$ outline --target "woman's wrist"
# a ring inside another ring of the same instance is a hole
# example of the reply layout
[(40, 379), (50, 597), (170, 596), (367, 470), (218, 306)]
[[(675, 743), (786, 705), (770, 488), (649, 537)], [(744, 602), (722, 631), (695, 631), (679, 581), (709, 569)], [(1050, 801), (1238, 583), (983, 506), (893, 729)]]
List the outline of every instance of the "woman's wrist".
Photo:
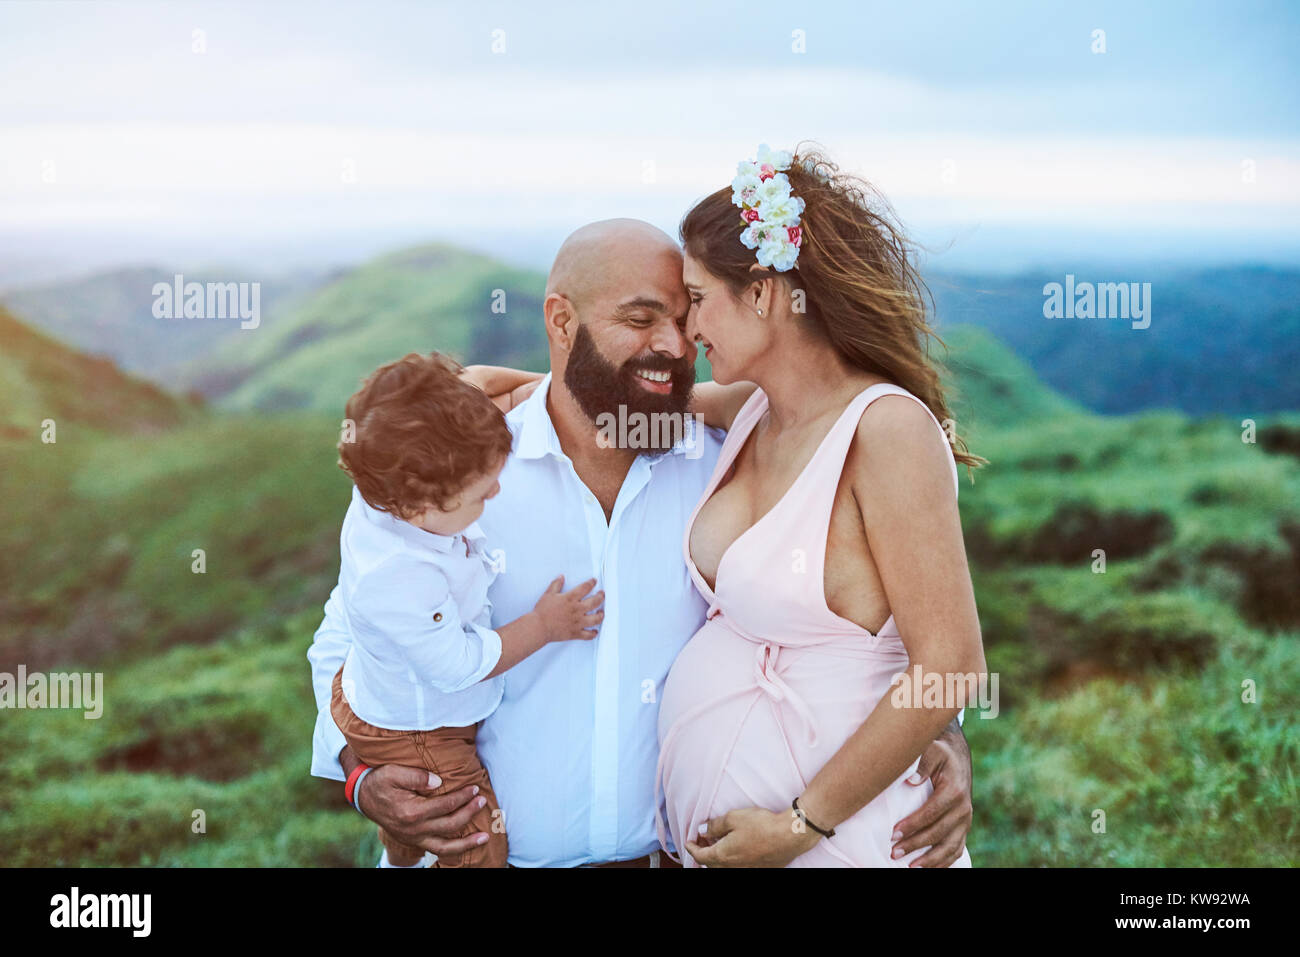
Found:
[(797, 813), (792, 810), (785, 816), (789, 824), (789, 832), (788, 845), (790, 849), (788, 853), (791, 860), (798, 857), (811, 850), (821, 841), (823, 836), (806, 826)]
[(793, 819), (800, 822), (800, 830), (805, 833), (813, 845), (822, 838), (834, 835), (836, 822), (830, 820), (829, 816), (820, 810), (815, 795), (810, 803), (806, 792), (792, 800), (791, 811)]

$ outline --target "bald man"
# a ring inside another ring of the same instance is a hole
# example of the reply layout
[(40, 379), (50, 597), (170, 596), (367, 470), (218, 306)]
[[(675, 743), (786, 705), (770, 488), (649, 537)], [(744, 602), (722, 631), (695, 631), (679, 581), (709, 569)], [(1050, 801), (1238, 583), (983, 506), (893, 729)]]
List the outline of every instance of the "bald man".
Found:
[[(714, 469), (724, 433), (700, 427), (687, 415), (697, 349), (684, 335), (689, 300), (681, 278), (681, 250), (667, 234), (644, 222), (617, 218), (584, 226), (563, 242), (549, 274), (543, 310), (551, 370), (529, 398), (506, 414), (515, 442), (496, 497), (488, 501), (479, 523), (501, 570), (489, 593), (494, 627), (526, 613), (557, 573), (574, 583), (595, 577), (605, 593), (605, 617), (595, 641), (553, 643), (506, 672), (501, 703), (479, 727), (478, 747), (499, 801), (512, 866), (671, 866), (658, 850), (654, 806), (658, 705), (666, 676), (679, 651), (704, 623), (707, 605), (694, 587), (682, 558), (682, 532)], [(460, 853), (487, 839), (468, 824), (480, 798), (468, 789), (444, 794), (436, 775), (391, 764), (368, 773), (355, 796), (362, 813), (402, 841), (439, 853)], [(969, 754), (959, 730), (948, 732), (926, 752), (928, 765), (946, 767), (946, 783), (904, 824), (901, 847), (963, 845), (970, 818)], [(358, 764), (330, 716), (330, 682), (345, 658), (351, 641), (333, 594), (309, 654), (319, 707), (311, 773), (342, 781)], [(610, 442), (610, 417), (622, 422), (669, 420), (674, 430), (644, 429)]]

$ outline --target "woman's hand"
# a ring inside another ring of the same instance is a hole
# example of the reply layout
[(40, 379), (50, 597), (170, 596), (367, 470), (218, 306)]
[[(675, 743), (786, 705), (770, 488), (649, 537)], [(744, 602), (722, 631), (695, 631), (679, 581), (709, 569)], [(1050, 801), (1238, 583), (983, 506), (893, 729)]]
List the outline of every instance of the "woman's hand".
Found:
[(535, 373), (503, 367), (480, 365), (471, 365), (463, 368), (461, 378), (485, 392), (503, 412), (508, 411), (531, 394), (544, 376), (544, 373)]
[(783, 867), (813, 848), (822, 836), (806, 826), (793, 811), (778, 813), (755, 807), (731, 811), (702, 825), (699, 840), (686, 842), (686, 849), (698, 864), (708, 867)]

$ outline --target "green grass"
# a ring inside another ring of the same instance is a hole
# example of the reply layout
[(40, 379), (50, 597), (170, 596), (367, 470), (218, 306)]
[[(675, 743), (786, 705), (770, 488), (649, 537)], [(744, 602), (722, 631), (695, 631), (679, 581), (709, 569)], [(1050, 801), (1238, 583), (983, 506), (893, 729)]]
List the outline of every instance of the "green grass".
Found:
[[(225, 866), (354, 865), (375, 860), (373, 827), (341, 802), (338, 785), (309, 777), (311, 732), (315, 711), (303, 650), (320, 617), (310, 610), (262, 628), (245, 629), (209, 646), (179, 648), (131, 663), (87, 665), (104, 670), (104, 710), (98, 721), (72, 711), (12, 711), (0, 723), (0, 747), (7, 756), (0, 774), (0, 845), (6, 848), (5, 863), (14, 866), (148, 865)], [(196, 832), (196, 811), (202, 811), (203, 832)]]
[[(321, 416), (298, 414), (258, 418), (207, 417), (167, 433), (113, 438), (67, 430), (54, 446), (31, 441), (0, 443), (0, 496), (23, 504), (20, 521), (0, 522), (0, 603), (6, 627), (0, 634), (0, 668), (22, 660), (34, 669), (64, 659), (146, 654), (171, 644), (214, 640), (234, 628), (321, 604), (338, 570), (338, 536), (351, 485), (335, 464), (336, 423)], [(194, 550), (204, 551), (205, 572), (195, 573)]]
[[(985, 721), (969, 712), (965, 727), (975, 759), (976, 824), (969, 843), (975, 865), (1176, 867), (1197, 866), (1295, 866), (1300, 835), (1300, 743), (1294, 728), (1294, 702), (1300, 699), (1300, 664), (1295, 653), (1299, 632), (1267, 636), (1247, 631), (1223, 635), (1216, 658), (1199, 673), (1121, 680), (1099, 678), (1063, 697), (1026, 699), (1007, 716)], [(1257, 682), (1258, 703), (1242, 703), (1244, 680)], [(1094, 831), (1097, 810), (1104, 812), (1105, 833)]]

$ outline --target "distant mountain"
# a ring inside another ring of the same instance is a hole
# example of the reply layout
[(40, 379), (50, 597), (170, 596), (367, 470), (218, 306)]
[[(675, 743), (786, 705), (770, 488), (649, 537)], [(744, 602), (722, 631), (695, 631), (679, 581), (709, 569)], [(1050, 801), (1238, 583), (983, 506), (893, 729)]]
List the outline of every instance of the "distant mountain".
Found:
[(938, 275), (929, 278), (941, 326), (963, 322), (987, 329), (1028, 363), (1046, 384), (1097, 412), (1120, 414), (1155, 408), (1175, 408), (1194, 415), (1218, 413), (1249, 416), (1300, 408), (1300, 271), (1253, 267), (1198, 270), (1134, 270), (1131, 274), (1082, 272), (1074, 276), (1075, 283), (1151, 282), (1150, 327), (1140, 330), (1122, 318), (1044, 318), (1045, 284), (1066, 282), (1066, 272), (1005, 277)]
[[(446, 350), (463, 361), (545, 368), (546, 346), (540, 319), (545, 279), (540, 271), (510, 267), (491, 257), (440, 243), (414, 247), (350, 268), (262, 278), (231, 268), (183, 273), (190, 281), (260, 281), (262, 317), (257, 329), (240, 329), (238, 320), (164, 320), (153, 317), (153, 285), (171, 279), (175, 270), (160, 268), (123, 269), (78, 280), (9, 291), (0, 298), (27, 322), (83, 351), (110, 356), (123, 368), (175, 391), (196, 390), (224, 408), (267, 410), (309, 408), (337, 413), (365, 373), (410, 351)], [(1066, 271), (1015, 276), (930, 274), (939, 331), (979, 352), (996, 346), (955, 327), (979, 326), (1011, 350), (994, 363), (999, 381), (980, 379), (963, 385), (969, 391), (987, 387), (994, 402), (973, 402), (981, 417), (1066, 400), (1096, 412), (1119, 414), (1170, 407), (1195, 415), (1259, 416), (1300, 406), (1300, 270), (1236, 267), (1203, 270), (1137, 268), (1129, 274), (1073, 273), (1076, 283), (1151, 282), (1151, 322), (1144, 330), (1121, 318), (1045, 318), (1043, 286), (1066, 281)], [(1057, 395), (1015, 397), (1016, 383), (1050, 386)]]
[(0, 293), (0, 303), (43, 332), (83, 352), (106, 356), (123, 369), (170, 387), (180, 384), (173, 373), (174, 366), (205, 356), (222, 342), (256, 331), (241, 329), (238, 319), (164, 319), (154, 316), (154, 285), (160, 283), (172, 284), (177, 273), (187, 282), (258, 282), (261, 311), (265, 315), (276, 313), (295, 297), (314, 286), (321, 278), (318, 270), (303, 270), (283, 275), (263, 276), (250, 269), (221, 266), (193, 269), (150, 266), (111, 270), (76, 279), (16, 288)]
[(1083, 408), (1045, 385), (1032, 368), (986, 330), (967, 324), (945, 327), (940, 333), (947, 352), (941, 348), (932, 351), (933, 357), (947, 368), (950, 410), (956, 420), (959, 433), (977, 432), (992, 427), (1011, 428), (1047, 419), (1055, 419), (1084, 413)]
[(194, 409), (193, 404), (173, 397), (153, 385), (124, 374), (108, 359), (81, 354), (31, 328), (0, 306), (0, 439), (29, 439), (36, 442), (45, 419), (53, 419), (59, 431), (71, 424), (108, 432), (152, 431), (178, 424)]
[(381, 364), (410, 352), (445, 351), (465, 362), (488, 362), (537, 369), (545, 368), (547, 356), (541, 313), (545, 279), (539, 272), (506, 266), (493, 258), (436, 243), (404, 250), (335, 275), (293, 308), (266, 316), (261, 328), (225, 340), (214, 353), (180, 370), (177, 381), (214, 399), (223, 408), (273, 410), (308, 407), (338, 413), (364, 376)]

